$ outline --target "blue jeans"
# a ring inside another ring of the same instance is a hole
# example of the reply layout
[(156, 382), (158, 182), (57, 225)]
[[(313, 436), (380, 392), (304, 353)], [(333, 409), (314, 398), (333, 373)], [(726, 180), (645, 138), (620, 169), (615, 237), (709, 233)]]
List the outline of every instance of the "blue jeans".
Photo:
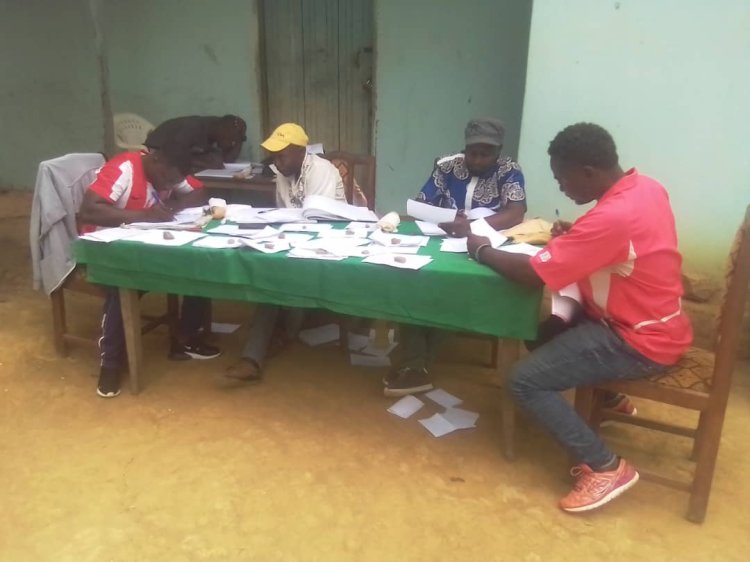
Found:
[(581, 463), (585, 463), (595, 469), (606, 466), (616, 458), (614, 454), (559, 393), (571, 388), (615, 380), (635, 379), (665, 370), (666, 366), (654, 362), (639, 353), (626, 343), (608, 325), (590, 320), (584, 320), (537, 349), (513, 367), (510, 377), (510, 390), (516, 402)]

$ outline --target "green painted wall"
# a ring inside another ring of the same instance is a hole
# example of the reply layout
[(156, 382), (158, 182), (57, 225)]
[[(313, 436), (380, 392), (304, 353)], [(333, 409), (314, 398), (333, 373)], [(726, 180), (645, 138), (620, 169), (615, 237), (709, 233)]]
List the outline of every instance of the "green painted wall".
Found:
[(517, 152), (523, 101), (531, 2), (519, 0), (474, 0), (463, 2), (448, 0), (375, 0), (376, 72), (375, 146), (377, 161), (377, 206), (380, 211), (404, 210), (406, 198), (415, 194), (429, 175), (435, 157), (463, 147), (463, 129), (469, 118), (490, 115), (504, 119), (508, 130), (505, 152), (513, 156)]
[(258, 157), (260, 150), (260, 88), (258, 66), (259, 39), (256, 0), (223, 0), (216, 2), (201, 0), (110, 0), (105, 7), (105, 23), (108, 43), (113, 112), (135, 112), (155, 124), (172, 117), (195, 114), (210, 115), (237, 114), (248, 122), (248, 139), (243, 148), (244, 157)]
[(747, 154), (747, 136), (750, 119), (750, 3), (736, 0), (698, 1), (662, 0), (654, 3), (643, 0), (541, 0), (534, 3), (531, 31), (520, 157), (528, 181), (531, 213), (551, 218), (556, 207), (569, 219), (583, 213), (560, 193), (550, 173), (546, 151), (549, 142), (562, 127), (578, 121), (594, 121), (609, 129), (618, 145), (621, 163), (659, 179), (669, 190), (678, 225), (681, 246), (688, 268), (719, 274), (728, 250), (728, 245), (750, 199), (750, 159)]
[(88, 0), (70, 0), (55, 2), (40, 0), (0, 0), (0, 126), (4, 139), (0, 156), (0, 188), (33, 189), (38, 162), (68, 152), (102, 150), (103, 128), (100, 110), (99, 86), (94, 46), (94, 27), (88, 11)]

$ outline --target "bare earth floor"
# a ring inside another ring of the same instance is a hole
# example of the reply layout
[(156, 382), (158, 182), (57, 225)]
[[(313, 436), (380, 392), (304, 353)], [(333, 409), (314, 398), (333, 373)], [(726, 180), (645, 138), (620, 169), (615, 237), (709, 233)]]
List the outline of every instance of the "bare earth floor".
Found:
[[(701, 527), (684, 520), (687, 495), (645, 482), (599, 512), (575, 517), (559, 512), (555, 503), (570, 485), (565, 455), (524, 418), (519, 420), (518, 459), (511, 464), (501, 456), (499, 390), (481, 369), (465, 364), (441, 364), (435, 372), (440, 386), (464, 399), (466, 407), (481, 413), (477, 429), (434, 440), (415, 420), (399, 420), (385, 411), (392, 401), (381, 397), (381, 369), (351, 368), (334, 347), (310, 348), (298, 344), (269, 364), (264, 384), (232, 391), (218, 388), (212, 378), (235, 359), (245, 331), (216, 339), (227, 352), (218, 360), (175, 365), (165, 359), (165, 332), (157, 331), (145, 338), (147, 372), (142, 393), (105, 401), (94, 394), (98, 360), (94, 348), (75, 347), (68, 358), (59, 358), (52, 347), (49, 306), (45, 297), (31, 290), (27, 234), (29, 196), (16, 194), (0, 195), (0, 561), (143, 561), (252, 560), (267, 561), (526, 560), (746, 560), (750, 545), (750, 491), (747, 429), (750, 425), (750, 369), (743, 363), (735, 378), (707, 520)], [(615, 448), (642, 466), (688, 473), (689, 442), (636, 429), (611, 428), (606, 433)], [(100, 303), (86, 297), (72, 299), (68, 311), (78, 332), (96, 335)], [(217, 321), (247, 321), (251, 306), (219, 302)], [(639, 409), (671, 419), (691, 419), (688, 413), (671, 414), (654, 405), (639, 403)], [(149, 307), (159, 307), (160, 297), (148, 295)], [(486, 351), (458, 343), (464, 353)]]

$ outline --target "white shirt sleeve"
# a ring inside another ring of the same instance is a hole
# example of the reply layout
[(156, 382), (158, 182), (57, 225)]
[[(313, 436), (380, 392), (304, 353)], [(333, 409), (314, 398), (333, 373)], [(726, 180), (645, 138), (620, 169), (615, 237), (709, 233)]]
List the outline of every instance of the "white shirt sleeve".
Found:
[(309, 175), (305, 180), (305, 196), (315, 195), (319, 195), (331, 198), (336, 200), (345, 201), (345, 191), (343, 181), (336, 167), (326, 160), (316, 156), (312, 155), (310, 156), (316, 159), (314, 165), (309, 168)]

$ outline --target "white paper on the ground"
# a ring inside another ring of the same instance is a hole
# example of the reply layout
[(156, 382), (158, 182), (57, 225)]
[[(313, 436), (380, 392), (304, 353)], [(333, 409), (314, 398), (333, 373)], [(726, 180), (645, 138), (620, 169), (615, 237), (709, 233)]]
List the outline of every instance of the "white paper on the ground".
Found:
[(389, 367), (391, 363), (389, 357), (384, 355), (367, 355), (350, 353), (350, 359), (351, 365), (355, 366), (376, 367)]
[(107, 243), (136, 236), (141, 234), (141, 231), (119, 227), (109, 228), (99, 230), (79, 236), (81, 239)]
[(359, 351), (366, 347), (370, 343), (370, 339), (369, 335), (358, 334), (350, 332), (347, 334), (348, 344), (348, 349), (352, 351)]
[(375, 223), (357, 221), (353, 221), (347, 224), (345, 228), (350, 229), (358, 230), (362, 229), (367, 230), (369, 233), (378, 229), (377, 224)]
[(432, 260), (431, 256), (401, 254), (395, 255), (389, 252), (374, 255), (363, 259), (363, 263), (367, 263), (387, 266), (404, 269), (414, 270), (418, 270), (430, 263)]
[(412, 246), (419, 247), (424, 246), (429, 242), (429, 237), (425, 236), (400, 235), (398, 234), (386, 233), (379, 230), (376, 230), (369, 235), (371, 240), (387, 247), (405, 247)]
[(451, 408), (457, 406), (463, 402), (461, 399), (441, 389), (435, 389), (425, 394), (426, 397), (446, 408)]
[(420, 424), (424, 426), (433, 436), (440, 437), (457, 430), (457, 428), (441, 415), (436, 413), (429, 418), (418, 420)]
[(412, 395), (407, 395), (402, 398), (390, 406), (387, 411), (404, 419), (407, 419), (422, 408), (425, 404), (420, 399)]
[(434, 206), (409, 199), (407, 202), (407, 214), (413, 218), (428, 222), (435, 224), (454, 221), (457, 213), (457, 209), (448, 209)]
[(423, 235), (430, 236), (446, 236), (447, 234), (445, 231), (435, 224), (426, 221), (416, 220), (415, 222), (419, 228)]
[(531, 256), (535, 256), (543, 248), (526, 243), (518, 243), (514, 244), (506, 244), (496, 249), (509, 253), (524, 254)]
[(310, 346), (316, 346), (340, 340), (339, 339), (339, 325), (335, 324), (328, 324), (323, 326), (308, 329), (300, 331), (298, 336), (301, 341)]
[(497, 248), (507, 241), (507, 237), (503, 235), (488, 224), (484, 218), (481, 218), (471, 223), (470, 228), (472, 233), (478, 236), (482, 236), (488, 238), (492, 247)]
[(391, 352), (398, 344), (397, 342), (390, 342), (386, 347), (382, 348), (377, 347), (374, 342), (371, 341), (368, 345), (360, 350), (360, 353), (367, 355), (379, 355), (386, 356), (390, 354)]
[(466, 218), (469, 220), (475, 220), (488, 217), (494, 215), (496, 212), (486, 207), (476, 207), (466, 212)]
[(447, 238), (442, 241), (440, 249), (442, 252), (463, 253), (467, 253), (467, 238)]
[(215, 236), (206, 236), (194, 242), (193, 247), (217, 249), (226, 249), (239, 248), (245, 246), (241, 238), (221, 235), (217, 235)]
[(255, 240), (243, 239), (244, 245), (264, 253), (275, 253), (287, 251), (291, 248), (289, 242), (272, 238), (271, 239), (259, 240)]
[(221, 334), (230, 334), (235, 332), (239, 328), (239, 324), (213, 322), (211, 322), (211, 332)]
[(332, 224), (304, 223), (285, 223), (280, 226), (280, 230), (284, 232), (304, 232), (319, 233), (333, 228)]
[[(136, 241), (152, 245), (169, 246), (180, 246), (188, 244), (206, 236), (206, 234), (201, 232), (195, 232), (171, 230), (147, 230), (140, 232), (136, 235), (127, 239), (131, 241)], [(165, 238), (165, 235), (172, 237)]]
[(582, 298), (577, 282), (562, 288), (559, 292), (552, 292), (551, 297), (551, 314), (560, 318), (569, 323), (581, 305)]
[(328, 229), (318, 232), (318, 238), (367, 238), (369, 232), (364, 229), (353, 229), (347, 228), (345, 229)]
[(343, 201), (338, 201), (331, 198), (319, 195), (310, 195), (305, 198), (302, 213), (304, 217), (310, 219), (333, 220), (340, 220), (345, 219), (350, 221), (373, 222), (377, 222), (378, 218), (376, 214), (366, 207), (360, 207), (349, 204)]
[(452, 408), (448, 408), (440, 415), (458, 429), (468, 429), (476, 426), (476, 422), (479, 416), (478, 413), (454, 407)]

